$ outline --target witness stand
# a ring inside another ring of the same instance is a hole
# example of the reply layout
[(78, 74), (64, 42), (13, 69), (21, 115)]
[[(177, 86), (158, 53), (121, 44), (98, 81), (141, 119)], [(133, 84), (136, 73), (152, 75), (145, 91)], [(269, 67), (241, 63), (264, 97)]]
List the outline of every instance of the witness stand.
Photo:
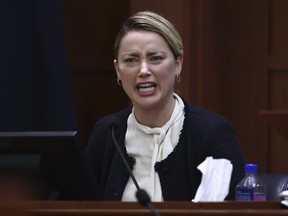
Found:
[[(153, 214), (146, 208), (137, 203), (123, 202), (76, 201), (26, 201), (22, 202), (0, 202), (0, 215), (25, 216), (95, 216), (130, 216), (134, 215), (139, 216), (148, 216)], [(173, 202), (153, 203), (154, 206), (160, 214), (162, 216), (196, 215), (199, 216), (232, 215), (231, 216), (261, 215), (269, 216), (288, 215), (288, 209), (281, 205), (280, 202), (269, 201), (265, 202), (242, 202), (231, 201), (227, 202), (205, 202), (201, 203), (183, 202)]]

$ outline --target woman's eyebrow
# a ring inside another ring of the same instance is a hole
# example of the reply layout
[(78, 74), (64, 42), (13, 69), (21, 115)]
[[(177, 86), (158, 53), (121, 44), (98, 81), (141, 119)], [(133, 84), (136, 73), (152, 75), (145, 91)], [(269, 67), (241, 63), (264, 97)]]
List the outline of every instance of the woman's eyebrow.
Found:
[(149, 51), (151, 52), (147, 52), (147, 56), (149, 56), (159, 54), (166, 54), (164, 52), (160, 51)]
[(133, 52), (129, 53), (131, 52), (126, 52), (128, 53), (124, 53), (120, 56), (122, 56), (122, 58), (129, 56), (127, 57), (136, 57), (139, 55), (137, 53)]

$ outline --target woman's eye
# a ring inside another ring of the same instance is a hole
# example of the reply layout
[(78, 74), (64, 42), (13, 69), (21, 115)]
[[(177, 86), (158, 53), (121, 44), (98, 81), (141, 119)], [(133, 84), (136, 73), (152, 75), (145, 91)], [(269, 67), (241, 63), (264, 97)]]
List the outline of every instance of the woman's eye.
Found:
[(137, 59), (135, 58), (128, 58), (123, 60), (125, 61), (123, 62), (128, 63), (133, 63), (137, 62)]
[(156, 62), (163, 60), (163, 57), (161, 56), (152, 56), (150, 59), (151, 60), (149, 61)]

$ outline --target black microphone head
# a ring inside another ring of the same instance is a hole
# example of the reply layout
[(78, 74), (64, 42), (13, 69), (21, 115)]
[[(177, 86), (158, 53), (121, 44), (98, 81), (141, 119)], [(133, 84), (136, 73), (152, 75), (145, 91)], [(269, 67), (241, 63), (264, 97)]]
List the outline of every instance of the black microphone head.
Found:
[(117, 127), (118, 129), (120, 125), (120, 121), (119, 118), (112, 116), (114, 117), (109, 117), (108, 122), (109, 128), (115, 130)]
[(137, 190), (136, 194), (135, 194), (137, 199), (139, 202), (141, 204), (145, 206), (146, 206), (151, 202), (150, 197), (146, 191), (142, 189), (138, 189), (140, 190)]

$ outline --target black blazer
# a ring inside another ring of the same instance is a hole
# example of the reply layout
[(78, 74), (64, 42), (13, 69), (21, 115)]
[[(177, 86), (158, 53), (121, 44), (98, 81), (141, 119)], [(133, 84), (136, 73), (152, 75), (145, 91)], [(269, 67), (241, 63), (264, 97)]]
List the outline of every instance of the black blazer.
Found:
[[(194, 197), (201, 180), (202, 173), (196, 167), (205, 160), (209, 156), (216, 158), (225, 158), (231, 161), (233, 168), (229, 195), (225, 198), (232, 201), (235, 197), (235, 187), (245, 175), (244, 170), (245, 160), (233, 128), (227, 119), (221, 116), (191, 104), (185, 102), (185, 118), (179, 141), (172, 153), (164, 160), (155, 164), (155, 169), (159, 174), (163, 197), (164, 201), (172, 200), (177, 201), (191, 201)], [(115, 132), (116, 138), (132, 170), (136, 159), (129, 157), (126, 151), (125, 144), (125, 135), (127, 128), (127, 119), (131, 112), (131, 107), (117, 113), (104, 117), (97, 122), (92, 133), (89, 143), (86, 148), (86, 154), (96, 176), (97, 182), (100, 188), (100, 200), (121, 200), (123, 192), (127, 183), (129, 176), (121, 159), (115, 148), (112, 137), (111, 130), (111, 119), (117, 119), (119, 125)]]

